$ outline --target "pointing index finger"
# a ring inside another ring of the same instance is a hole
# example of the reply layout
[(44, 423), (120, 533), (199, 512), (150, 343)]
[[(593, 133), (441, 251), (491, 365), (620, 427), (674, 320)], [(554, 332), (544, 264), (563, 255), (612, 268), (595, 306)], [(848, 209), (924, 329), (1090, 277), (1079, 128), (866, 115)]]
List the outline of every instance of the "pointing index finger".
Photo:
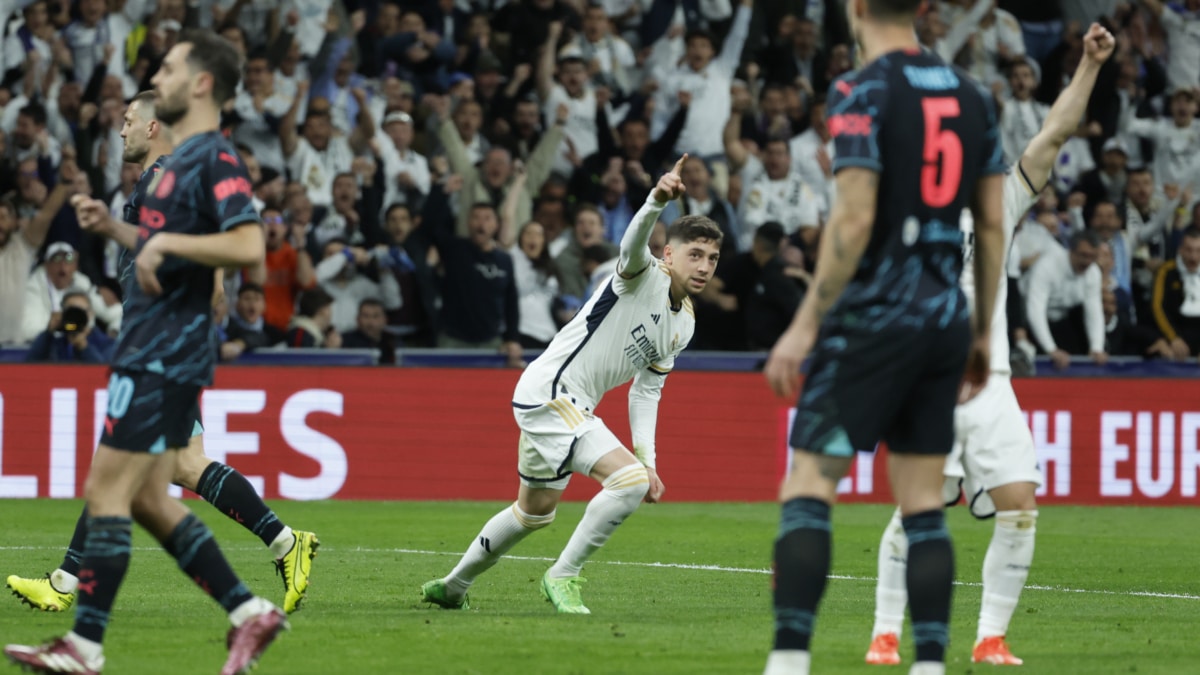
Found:
[(689, 154), (684, 153), (679, 159), (674, 166), (671, 173), (678, 177), (681, 175), (681, 170), (684, 163), (688, 158)]

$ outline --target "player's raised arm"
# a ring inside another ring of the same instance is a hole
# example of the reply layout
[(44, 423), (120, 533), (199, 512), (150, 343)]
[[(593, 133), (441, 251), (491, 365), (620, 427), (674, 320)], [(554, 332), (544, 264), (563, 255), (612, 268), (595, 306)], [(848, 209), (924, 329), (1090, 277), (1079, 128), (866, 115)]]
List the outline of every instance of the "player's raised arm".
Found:
[(668, 202), (683, 195), (686, 189), (680, 176), (681, 168), (689, 155), (685, 154), (677, 161), (672, 171), (662, 177), (626, 230), (620, 244), (620, 254), (618, 272), (621, 278), (630, 279), (637, 276), (651, 264), (653, 258), (648, 243), (660, 213)]
[(1084, 38), (1084, 54), (1069, 84), (1058, 97), (1048, 113), (1041, 129), (1029, 143), (1020, 159), (1020, 168), (1031, 183), (1030, 187), (1037, 193), (1046, 184), (1060, 150), (1076, 130), (1086, 110), (1089, 99), (1102, 66), (1111, 56), (1115, 47), (1115, 39), (1109, 32), (1097, 23), (1093, 23)]

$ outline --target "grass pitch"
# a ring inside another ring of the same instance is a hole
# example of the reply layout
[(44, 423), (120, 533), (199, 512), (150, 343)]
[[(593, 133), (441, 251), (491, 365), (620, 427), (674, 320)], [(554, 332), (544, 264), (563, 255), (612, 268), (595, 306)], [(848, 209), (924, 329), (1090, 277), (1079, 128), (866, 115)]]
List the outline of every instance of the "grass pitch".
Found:
[[(558, 617), (540, 595), (538, 581), (582, 514), (583, 504), (564, 504), (554, 525), (531, 537), (475, 584), (470, 612), (440, 611), (417, 602), (420, 583), (446, 573), (500, 503), (285, 503), (276, 504), (280, 517), (292, 527), (317, 531), (322, 541), (307, 602), (259, 666), (258, 673), (314, 674), (471, 673), (760, 673), (773, 631), (768, 568), (778, 510), (773, 504), (666, 504), (642, 507), (585, 569), (584, 597), (593, 615)], [(1200, 625), (1199, 542), (1195, 509), (1042, 508), (1034, 569), (1008, 635), (1015, 653), (1026, 660), (1020, 673), (1186, 673), (1197, 669), (1196, 627)], [(218, 607), (189, 583), (146, 534), (136, 532), (134, 558), (109, 628), (106, 672), (118, 675), (216, 673), (224, 661), (227, 621)], [(815, 673), (906, 673), (913, 652), (905, 634), (902, 667), (866, 667), (862, 662), (872, 623), (876, 548), (890, 508), (844, 505), (836, 508), (833, 576), (819, 615), (814, 646)], [(79, 501), (0, 501), (5, 533), (0, 543), (0, 574), (41, 575), (58, 565), (80, 507)], [(980, 596), (980, 570), (992, 525), (973, 521), (961, 507), (949, 512), (959, 565), (947, 672), (984, 673), (994, 669), (969, 663)], [(235, 568), (254, 590), (281, 603), (282, 587), (266, 549), (249, 533), (199, 501), (188, 503), (213, 528)], [(72, 616), (35, 612), (9, 596), (0, 600), (0, 642), (36, 643), (69, 630)]]

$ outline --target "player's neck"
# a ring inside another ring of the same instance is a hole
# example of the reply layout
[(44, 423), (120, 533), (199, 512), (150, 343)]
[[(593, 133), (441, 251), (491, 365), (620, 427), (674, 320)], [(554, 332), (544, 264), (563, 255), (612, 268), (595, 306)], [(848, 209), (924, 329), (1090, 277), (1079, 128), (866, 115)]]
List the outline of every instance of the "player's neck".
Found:
[(176, 146), (181, 145), (193, 136), (220, 130), (220, 112), (218, 107), (205, 104), (197, 104), (190, 107), (184, 117), (170, 127), (170, 133)]
[(891, 52), (901, 50), (918, 50), (920, 45), (916, 35), (911, 26), (891, 23), (864, 23), (860, 29), (862, 34), (861, 45), (864, 52), (862, 65), (865, 66), (882, 56)]
[(164, 147), (158, 144), (152, 143), (148, 152), (142, 163), (142, 171), (144, 172), (152, 166), (163, 156), (169, 153), (169, 147)]

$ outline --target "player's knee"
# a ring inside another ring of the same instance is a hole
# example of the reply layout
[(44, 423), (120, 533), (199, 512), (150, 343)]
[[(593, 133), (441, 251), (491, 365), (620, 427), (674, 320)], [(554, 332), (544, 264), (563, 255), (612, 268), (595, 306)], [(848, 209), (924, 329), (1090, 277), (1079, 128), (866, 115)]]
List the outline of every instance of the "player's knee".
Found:
[(554, 521), (556, 514), (556, 510), (553, 510), (546, 514), (538, 515), (530, 514), (521, 509), (517, 503), (514, 503), (512, 508), (514, 515), (521, 526), (526, 529), (531, 531), (541, 529), (549, 525)]
[(606, 478), (602, 484), (604, 490), (613, 496), (636, 507), (646, 495), (649, 489), (649, 475), (645, 467), (640, 464), (631, 464), (619, 469)]
[(172, 479), (173, 484), (195, 492), (205, 469), (214, 461), (201, 454), (189, 452), (180, 452), (177, 458)]
[(1038, 514), (1038, 510), (1008, 510), (996, 512), (996, 527), (1021, 532), (1033, 533), (1036, 529), (1036, 523)]

